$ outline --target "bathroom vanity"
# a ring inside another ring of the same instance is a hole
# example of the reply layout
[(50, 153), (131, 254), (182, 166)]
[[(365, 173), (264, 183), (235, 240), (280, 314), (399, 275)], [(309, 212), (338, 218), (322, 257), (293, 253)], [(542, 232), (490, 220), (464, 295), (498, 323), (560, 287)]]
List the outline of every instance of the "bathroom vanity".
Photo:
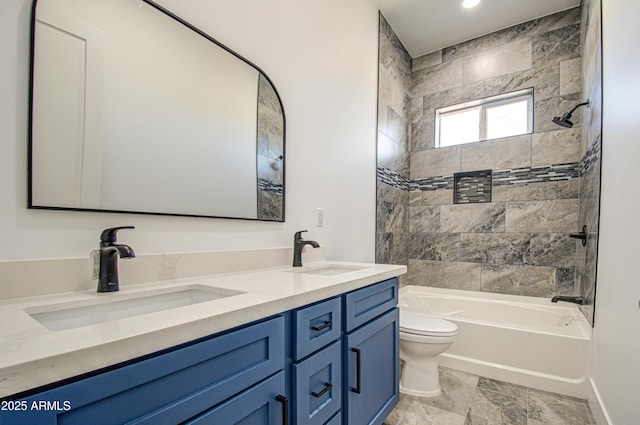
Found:
[[(78, 311), (94, 311), (95, 301), (87, 301), (88, 294), (76, 294), (72, 301), (48, 303), (45, 307), (24, 306), (43, 302), (38, 297), (0, 305), (0, 314), (21, 311), (40, 329), (32, 335), (44, 342), (102, 333), (103, 344), (95, 344), (96, 338), (51, 357), (33, 352), (12, 366), (0, 369), (4, 383), (4, 400), (0, 418), (2, 424), (27, 423), (112, 424), (116, 423), (271, 424), (381, 424), (398, 401), (399, 361), (398, 275), (404, 273), (404, 266), (334, 263), (321, 263), (301, 268), (277, 268), (247, 273), (237, 273), (179, 282), (184, 291), (205, 291), (208, 286), (227, 293), (220, 299), (200, 301), (180, 307), (76, 326)], [(140, 300), (144, 289), (136, 294), (122, 294), (122, 300), (108, 300), (116, 311), (129, 299)], [(42, 368), (56, 368), (55, 378), (48, 382), (39, 381), (37, 375)], [(154, 295), (171, 294), (161, 300), (174, 299), (175, 281), (171, 287), (151, 290)], [(174, 343), (160, 349), (153, 343), (161, 334)], [(27, 354), (29, 343), (24, 341), (12, 347)], [(88, 365), (100, 362), (100, 352), (108, 361), (90, 370)], [(135, 330), (146, 319), (148, 328)], [(124, 350), (124, 355), (114, 355), (114, 350)], [(12, 372), (20, 370), (24, 379)], [(26, 389), (24, 381), (33, 383)], [(52, 347), (50, 354), (61, 349)]]

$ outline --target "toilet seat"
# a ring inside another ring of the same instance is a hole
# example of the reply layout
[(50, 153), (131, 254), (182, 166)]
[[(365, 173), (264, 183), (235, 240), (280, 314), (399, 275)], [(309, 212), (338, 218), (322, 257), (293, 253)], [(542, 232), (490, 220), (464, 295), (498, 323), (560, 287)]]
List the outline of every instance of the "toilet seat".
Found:
[(400, 310), (400, 331), (408, 334), (428, 336), (441, 337), (455, 336), (458, 331), (458, 327), (453, 323), (446, 320), (420, 313), (408, 311)]

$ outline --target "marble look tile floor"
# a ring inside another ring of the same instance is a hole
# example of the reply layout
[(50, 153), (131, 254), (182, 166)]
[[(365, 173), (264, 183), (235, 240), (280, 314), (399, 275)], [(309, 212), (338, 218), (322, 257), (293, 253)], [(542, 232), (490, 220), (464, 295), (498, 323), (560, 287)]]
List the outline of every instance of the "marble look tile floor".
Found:
[(440, 375), (442, 394), (434, 398), (422, 398), (402, 394), (399, 403), (387, 419), (383, 425), (596, 425), (595, 420), (586, 401), (581, 399), (542, 391), (478, 376), (446, 368), (440, 368)]

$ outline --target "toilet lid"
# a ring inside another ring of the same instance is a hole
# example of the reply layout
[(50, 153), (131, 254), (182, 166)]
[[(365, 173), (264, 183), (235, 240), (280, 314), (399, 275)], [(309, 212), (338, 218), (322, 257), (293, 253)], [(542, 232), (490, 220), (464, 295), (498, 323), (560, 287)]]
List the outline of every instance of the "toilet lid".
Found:
[(400, 310), (400, 331), (403, 332), (414, 334), (430, 336), (451, 336), (457, 334), (458, 327), (454, 323), (436, 317), (421, 313), (409, 311)]

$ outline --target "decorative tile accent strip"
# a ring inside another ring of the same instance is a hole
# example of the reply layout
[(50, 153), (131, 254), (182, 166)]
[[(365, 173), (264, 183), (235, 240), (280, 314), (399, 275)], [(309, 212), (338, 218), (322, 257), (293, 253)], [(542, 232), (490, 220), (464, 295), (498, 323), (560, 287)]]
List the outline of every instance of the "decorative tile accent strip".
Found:
[(492, 175), (492, 170), (481, 170), (471, 172), (455, 173), (454, 177), (453, 204), (480, 203), (491, 203)]
[(598, 160), (600, 156), (601, 150), (601, 133), (596, 138), (594, 142), (586, 152), (580, 163), (580, 175), (585, 175)]
[(442, 189), (453, 189), (453, 175), (447, 175), (441, 176), (431, 177), (413, 180), (410, 181), (410, 192), (425, 191), (432, 191)]
[(569, 180), (578, 178), (580, 165), (577, 161), (576, 163), (561, 164), (546, 166), (525, 167), (521, 168), (493, 171), (493, 186), (516, 184), (522, 184)]
[[(585, 162), (591, 160), (587, 167), (582, 166), (583, 162), (578, 162), (545, 166), (526, 167), (493, 171), (492, 176), (492, 186), (535, 183), (570, 180), (578, 178), (579, 174), (590, 167), (599, 153), (599, 142), (598, 149)], [(377, 177), (379, 181), (401, 189), (413, 192), (430, 191), (454, 188), (454, 175), (437, 176), (411, 180), (392, 170), (378, 163), (377, 170)]]
[(258, 178), (258, 190), (265, 192), (273, 192), (279, 195), (283, 195), (283, 185), (266, 179)]
[(399, 173), (384, 166), (385, 165), (377, 164), (377, 178), (378, 180), (391, 186), (405, 190), (410, 190), (411, 181)]

